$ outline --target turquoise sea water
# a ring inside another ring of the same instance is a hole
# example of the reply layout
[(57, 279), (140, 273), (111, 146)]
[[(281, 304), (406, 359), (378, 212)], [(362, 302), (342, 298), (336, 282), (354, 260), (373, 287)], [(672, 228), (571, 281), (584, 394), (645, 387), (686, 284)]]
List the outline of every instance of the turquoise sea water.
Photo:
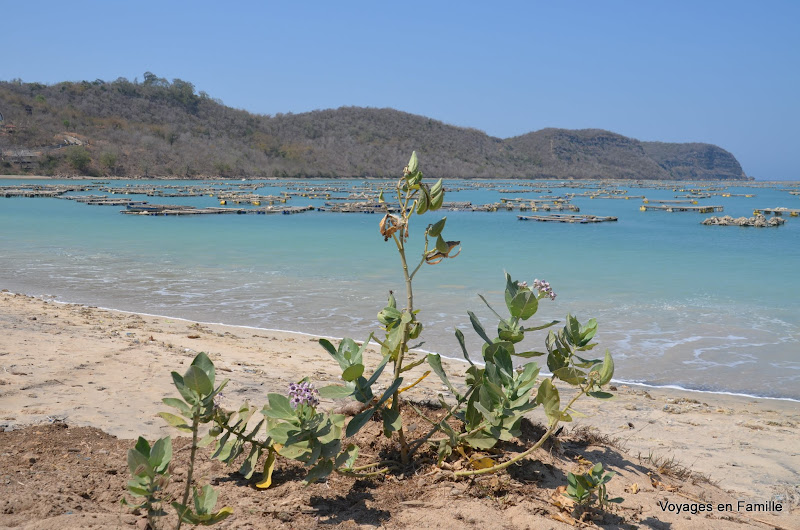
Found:
[[(594, 316), (599, 322), (598, 342), (616, 357), (616, 380), (800, 400), (800, 218), (786, 217), (786, 224), (777, 228), (704, 227), (699, 222), (711, 214), (640, 212), (641, 199), (611, 200), (575, 197), (582, 214), (619, 216), (618, 223), (580, 224), (520, 222), (516, 212), (436, 212), (412, 225), (411, 245), (419, 244), (424, 225), (447, 215), (446, 239), (462, 240), (462, 255), (435, 266), (424, 265), (415, 282), (415, 305), (422, 310), (424, 349), (460, 358), (453, 330), (460, 327), (477, 353), (479, 345), (465, 312), (472, 309), (491, 330), (497, 321), (476, 295), (482, 293), (501, 310), (504, 269), (519, 280), (547, 279), (559, 295), (554, 302), (543, 301), (535, 318), (543, 322), (575, 313), (582, 321)], [(390, 289), (403, 293), (401, 270), (393, 243), (385, 243), (378, 232), (379, 215), (318, 212), (295, 215), (235, 215), (180, 217), (125, 216), (115, 207), (90, 206), (62, 199), (0, 198), (0, 288), (64, 301), (211, 322), (362, 338), (379, 329), (375, 317)], [(754, 193), (756, 197), (712, 197), (699, 203), (724, 206), (724, 212), (713, 215), (751, 216), (753, 208), (800, 207), (800, 198), (776, 186), (772, 188), (730, 187), (730, 193)], [(536, 198), (540, 193), (504, 195), (497, 190), (471, 190), (449, 193), (446, 201), (496, 202), (501, 196)], [(219, 206), (214, 198), (156, 198), (132, 195), (125, 198), (159, 203)], [(675, 199), (673, 190), (630, 188), (629, 195), (645, 195), (650, 199)], [(544, 332), (525, 340), (531, 348), (541, 349)], [(321, 201), (295, 197), (289, 205), (320, 205)], [(281, 188), (273, 182), (256, 193), (277, 194)], [(552, 189), (555, 195), (583, 190)]]

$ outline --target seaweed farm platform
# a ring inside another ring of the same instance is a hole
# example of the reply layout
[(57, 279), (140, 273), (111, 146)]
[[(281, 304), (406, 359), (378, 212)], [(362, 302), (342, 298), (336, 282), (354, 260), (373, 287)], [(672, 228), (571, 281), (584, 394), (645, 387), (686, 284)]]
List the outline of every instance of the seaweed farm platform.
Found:
[(296, 206), (273, 206), (258, 208), (197, 208), (190, 206), (160, 205), (144, 205), (140, 206), (131, 206), (119, 212), (124, 214), (135, 215), (166, 216), (174, 216), (228, 214), (252, 214), (261, 215), (278, 213), (286, 215), (306, 212), (316, 210), (313, 206), (300, 207)]
[(719, 212), (723, 211), (723, 206), (704, 206), (706, 205), (699, 206), (677, 205), (673, 204), (669, 205), (646, 205), (644, 204), (639, 207), (641, 211), (657, 210), (669, 212), (691, 212), (704, 213)]
[(774, 215), (780, 216), (784, 214), (788, 214), (792, 217), (796, 217), (800, 216), (800, 209), (793, 209), (782, 207), (775, 208), (768, 208), (754, 209), (753, 214), (756, 215), (760, 214), (765, 215), (770, 213)]
[(618, 217), (605, 216), (583, 215), (561, 214), (552, 214), (550, 215), (539, 215), (527, 216), (519, 215), (517, 219), (524, 221), (554, 222), (573, 223), (579, 223), (584, 224), (588, 223), (611, 222), (617, 221)]

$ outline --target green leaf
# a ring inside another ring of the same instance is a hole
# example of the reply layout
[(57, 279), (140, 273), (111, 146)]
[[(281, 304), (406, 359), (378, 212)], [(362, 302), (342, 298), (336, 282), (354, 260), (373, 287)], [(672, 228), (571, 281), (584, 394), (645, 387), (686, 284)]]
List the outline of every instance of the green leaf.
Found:
[(479, 297), (484, 303), (499, 319), (503, 320), (503, 317), (498, 313), (494, 310), (494, 309), (483, 296), (484, 295), (478, 294)]
[(165, 437), (156, 441), (153, 445), (148, 459), (150, 464), (157, 473), (163, 473), (169, 465), (172, 457), (172, 445), (170, 437)]
[(511, 356), (514, 352), (514, 347), (512, 343), (507, 341), (498, 341), (483, 346), (482, 350), (484, 361), (489, 362), (494, 362), (494, 358), (497, 353), (502, 350), (506, 351)]
[(319, 344), (333, 357), (338, 360), (340, 356), (336, 349), (329, 340), (323, 338), (318, 340)]
[(363, 364), (356, 364), (351, 366), (344, 370), (342, 374), (342, 379), (348, 382), (352, 382), (358, 378), (363, 374), (365, 368)]
[(549, 420), (551, 425), (561, 419), (560, 404), (560, 399), (558, 391), (556, 387), (552, 385), (550, 379), (545, 379), (541, 384), (539, 388), (535, 399), (537, 403), (543, 405), (545, 413)]
[(570, 343), (577, 346), (580, 342), (581, 338), (580, 328), (580, 323), (575, 317), (568, 313), (567, 318), (567, 323), (564, 329), (566, 335)]
[(573, 367), (568, 366), (555, 370), (553, 373), (556, 377), (569, 384), (576, 385), (584, 383), (586, 379), (585, 373)]
[(427, 231), (429, 237), (437, 237), (441, 234), (446, 222), (446, 216), (439, 221), (430, 226)]
[(500, 339), (513, 343), (521, 342), (524, 338), (524, 333), (522, 329), (514, 319), (502, 320), (498, 323), (498, 335)]
[(375, 407), (379, 407), (393, 395), (395, 391), (397, 391), (402, 384), (403, 378), (401, 377), (394, 380), (391, 386), (384, 391), (384, 393), (377, 403)]
[(382, 359), (380, 363), (373, 374), (367, 382), (367, 386), (371, 386), (378, 378), (387, 364), (391, 357), (390, 355), (385, 355)]
[(334, 463), (335, 468), (352, 469), (358, 456), (358, 447), (354, 444), (349, 444), (346, 449), (335, 458)]
[(510, 312), (512, 316), (525, 320), (526, 320), (535, 314), (538, 309), (538, 301), (536, 296), (532, 291), (526, 290), (520, 290), (511, 300), (510, 304), (507, 304)]
[(352, 363), (353, 359), (358, 355), (359, 347), (357, 343), (351, 338), (343, 338), (339, 345), (338, 351), (341, 356), (345, 359), (349, 361), (348, 365)]
[(264, 409), (264, 414), (270, 417), (278, 419), (295, 419), (296, 415), (295, 411), (292, 407), (289, 398), (281, 394), (272, 393), (268, 395), (269, 409)]
[(462, 440), (473, 448), (481, 450), (488, 450), (495, 446), (499, 439), (490, 433), (482, 430), (463, 437)]
[(151, 466), (147, 457), (135, 449), (129, 449), (127, 456), (127, 461), (130, 472), (133, 475), (153, 477), (154, 475), (154, 468)]
[(405, 365), (400, 371), (400, 373), (410, 370), (422, 364), (422, 363), (426, 362), (426, 357), (422, 357), (410, 363)]
[(515, 352), (515, 354), (514, 355), (519, 357), (526, 358), (538, 357), (539, 356), (547, 355), (547, 353), (545, 352), (533, 351), (529, 351), (525, 352)]
[(146, 439), (141, 436), (139, 436), (135, 445), (135, 450), (142, 454), (147, 458), (149, 458), (151, 449), (149, 443)]
[(181, 431), (188, 432), (192, 432), (191, 426), (187, 424), (187, 420), (185, 418), (169, 413), (165, 412), (161, 412), (157, 414), (164, 419), (167, 423)]
[(610, 399), (614, 398), (614, 395), (610, 393), (602, 391), (591, 391), (586, 393), (588, 394), (586, 395), (599, 399)]
[(199, 515), (204, 515), (212, 512), (218, 497), (218, 493), (213, 489), (211, 485), (206, 485), (198, 492), (196, 488), (193, 495), (195, 507), (195, 512)]
[[(143, 496), (145, 497), (150, 495), (150, 491), (145, 488), (138, 487), (130, 483), (126, 486), (129, 492), (136, 496)], [(123, 504), (128, 505), (127, 501), (122, 498)], [(145, 506), (143, 504), (133, 508), (141, 507)]]
[(200, 367), (191, 365), (183, 376), (184, 383), (187, 387), (201, 396), (205, 396), (211, 393), (214, 389), (210, 380), (204, 371)]
[(200, 524), (200, 520), (192, 511), (188, 506), (185, 506), (177, 502), (174, 502), (170, 504), (177, 512), (180, 519), (184, 522), (195, 525)]
[(504, 386), (509, 385), (513, 378), (514, 370), (510, 352), (509, 351), (508, 346), (503, 345), (503, 343), (497, 343), (499, 347), (493, 357), (493, 361), (503, 379)]
[(395, 308), (387, 306), (378, 313), (377, 317), (380, 323), (385, 326), (389, 326), (396, 323), (402, 316), (401, 312)]
[(402, 419), (399, 411), (395, 411), (387, 408), (383, 410), (382, 414), (383, 418), (383, 426), (384, 434), (387, 438), (391, 438), (392, 432), (398, 431), (402, 426)]
[(505, 292), (507, 297), (507, 301), (513, 298), (517, 294), (519, 290), (519, 286), (518, 282), (513, 280), (508, 272), (503, 272), (506, 280), (506, 285)]
[(321, 461), (310, 470), (304, 480), (305, 484), (307, 485), (326, 477), (333, 471), (333, 461), (326, 459)]
[(595, 335), (597, 331), (597, 321), (593, 318), (588, 321), (586, 326), (582, 327), (580, 331), (580, 336), (578, 346), (584, 346), (588, 344), (592, 339)]
[(601, 386), (606, 384), (611, 381), (614, 373), (614, 363), (612, 357), (607, 349), (605, 353), (605, 358), (600, 371), (600, 375), (599, 379), (597, 383)]
[(434, 371), (448, 388), (452, 394), (456, 397), (457, 400), (460, 400), (460, 395), (450, 382), (445, 371), (444, 370), (441, 363), (441, 358), (439, 354), (428, 354), (427, 359), (428, 364), (432, 367)]
[(231, 432), (225, 432), (219, 440), (215, 447), (217, 447), (216, 451), (212, 454), (211, 458), (220, 460), (224, 462), (226, 458), (230, 453), (230, 447), (228, 447), (228, 441), (231, 435)]
[(523, 328), (523, 331), (527, 332), (532, 331), (536, 331), (540, 330), (545, 329), (559, 323), (559, 321), (558, 320), (554, 320), (549, 323), (539, 326), (529, 327)]
[(480, 337), (488, 344), (492, 344), (493, 342), (488, 336), (480, 323), (478, 319), (473, 312), (469, 311), (468, 310), (468, 314), (470, 318), (471, 323), (473, 327)]
[(463, 353), (465, 359), (470, 365), (474, 365), (474, 364), (470, 357), (465, 344), (465, 339), (463, 333), (458, 329), (455, 330), (455, 335), (458, 341)]
[(204, 352), (199, 352), (192, 362), (192, 366), (196, 366), (202, 370), (206, 375), (211, 383), (212, 388), (215, 382), (215, 368), (213, 363), (210, 359)]
[(186, 401), (187, 402), (192, 405), (196, 405), (199, 404), (199, 396), (189, 388), (186, 385), (182, 376), (176, 372), (172, 371), (171, 374), (174, 384), (179, 392)]
[(352, 396), (356, 389), (342, 386), (338, 385), (330, 385), (321, 388), (318, 390), (321, 397), (328, 399), (341, 399), (346, 398)]
[(371, 418), (375, 412), (375, 408), (370, 408), (356, 415), (351, 419), (346, 428), (346, 437), (351, 437), (355, 435)]
[(169, 406), (177, 409), (186, 416), (191, 416), (191, 408), (182, 400), (175, 398), (165, 398), (161, 401)]
[(252, 476), (256, 468), (258, 460), (261, 454), (261, 450), (257, 445), (252, 445), (250, 451), (248, 455), (244, 460), (238, 472), (245, 478), (249, 480)]

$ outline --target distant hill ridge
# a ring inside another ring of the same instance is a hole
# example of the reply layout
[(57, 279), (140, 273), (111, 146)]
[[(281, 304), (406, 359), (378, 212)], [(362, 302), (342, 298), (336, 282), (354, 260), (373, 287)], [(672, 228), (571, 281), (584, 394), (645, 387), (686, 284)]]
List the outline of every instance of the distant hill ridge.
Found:
[(53, 85), (16, 81), (0, 82), (0, 173), (23, 173), (57, 175), (184, 177), (395, 177), (412, 150), (420, 152), (426, 174), (433, 177), (495, 178), (709, 180), (747, 180), (735, 156), (712, 144), (644, 142), (600, 129), (570, 130), (549, 128), (506, 139), (495, 138), (475, 129), (452, 126), (433, 119), (390, 109), (347, 107), (296, 114), (258, 115), (227, 107), (203, 92), (197, 94), (192, 83), (176, 79), (171, 82), (147, 72), (142, 83), (121, 78), (114, 81), (64, 82)]

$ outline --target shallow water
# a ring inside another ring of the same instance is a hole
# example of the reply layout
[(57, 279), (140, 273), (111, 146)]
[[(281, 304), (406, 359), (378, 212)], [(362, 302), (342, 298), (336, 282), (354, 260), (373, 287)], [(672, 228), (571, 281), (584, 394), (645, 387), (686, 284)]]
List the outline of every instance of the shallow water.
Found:
[[(415, 282), (415, 305), (422, 310), (424, 349), (461, 357), (452, 331), (462, 329), (473, 351), (479, 352), (479, 343), (465, 313), (472, 309), (491, 330), (496, 320), (476, 295), (482, 292), (502, 314), (503, 270), (520, 280), (547, 279), (558, 294), (555, 302), (543, 301), (534, 321), (561, 319), (570, 311), (582, 320), (594, 317), (599, 321), (598, 342), (615, 356), (618, 380), (705, 390), (800, 399), (800, 219), (788, 217), (785, 226), (763, 229), (699, 225), (708, 214), (638, 211), (642, 200), (608, 200), (577, 197), (572, 201), (586, 214), (619, 216), (618, 223), (574, 224), (519, 222), (515, 212), (447, 212), (446, 239), (462, 240), (462, 255), (435, 266), (424, 265)], [(120, 215), (117, 207), (90, 206), (60, 199), (0, 199), (0, 288), (66, 301), (213, 322), (362, 338), (379, 329), (375, 317), (390, 289), (403, 293), (401, 270), (393, 244), (384, 242), (378, 233), (379, 215), (318, 212), (297, 215), (162, 217)], [(800, 198), (777, 188), (733, 188), (731, 193), (755, 193), (757, 197), (713, 197), (700, 203), (724, 205), (723, 215), (750, 216), (754, 208), (779, 207), (800, 208)], [(447, 201), (495, 202), (503, 195), (495, 190), (470, 190), (447, 194)], [(130, 199), (173, 204), (219, 205), (213, 198), (155, 198), (131, 195)], [(632, 188), (629, 193), (655, 199), (674, 199), (674, 191)], [(411, 246), (420, 244), (420, 230), (441, 215), (428, 214), (412, 226)], [(525, 341), (531, 348), (542, 349), (543, 332)], [(293, 198), (289, 205), (321, 204), (317, 199)], [(272, 182), (258, 194), (278, 193)], [(534, 192), (507, 196), (535, 198)], [(554, 194), (580, 190), (553, 189)]]

